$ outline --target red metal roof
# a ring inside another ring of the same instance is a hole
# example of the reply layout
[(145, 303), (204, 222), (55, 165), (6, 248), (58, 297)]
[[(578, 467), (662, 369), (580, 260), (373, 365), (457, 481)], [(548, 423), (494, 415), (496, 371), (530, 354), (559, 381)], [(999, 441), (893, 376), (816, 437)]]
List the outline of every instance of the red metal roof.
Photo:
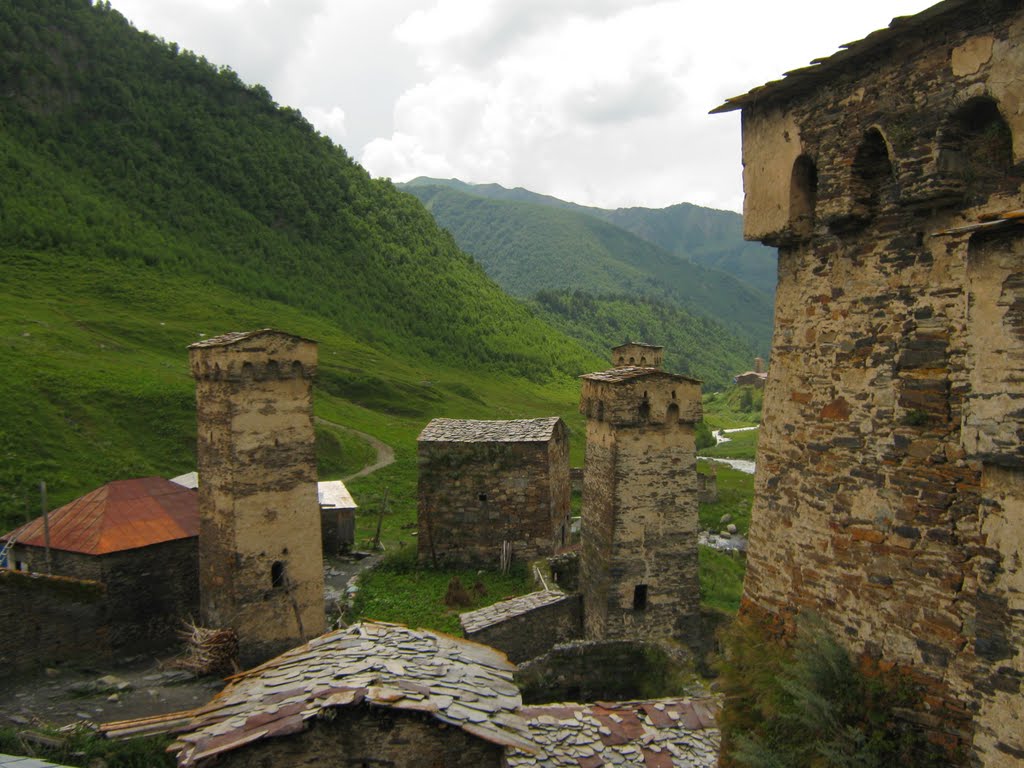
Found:
[[(99, 555), (138, 548), (169, 541), (197, 536), (199, 532), (198, 496), (195, 492), (158, 476), (111, 482), (49, 513), (50, 545), (52, 549)], [(15, 537), (18, 544), (44, 547), (43, 517), (40, 517), (7, 534), (3, 538)]]

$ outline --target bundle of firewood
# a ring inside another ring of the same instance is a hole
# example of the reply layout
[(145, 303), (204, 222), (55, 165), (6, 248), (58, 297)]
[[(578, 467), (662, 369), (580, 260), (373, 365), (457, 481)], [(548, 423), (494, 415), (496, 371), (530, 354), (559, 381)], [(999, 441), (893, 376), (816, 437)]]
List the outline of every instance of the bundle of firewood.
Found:
[(187, 621), (184, 628), (178, 633), (185, 647), (184, 655), (174, 661), (173, 666), (187, 670), (197, 675), (234, 673), (240, 670), (238, 662), (238, 638), (234, 629), (219, 629), (203, 627)]

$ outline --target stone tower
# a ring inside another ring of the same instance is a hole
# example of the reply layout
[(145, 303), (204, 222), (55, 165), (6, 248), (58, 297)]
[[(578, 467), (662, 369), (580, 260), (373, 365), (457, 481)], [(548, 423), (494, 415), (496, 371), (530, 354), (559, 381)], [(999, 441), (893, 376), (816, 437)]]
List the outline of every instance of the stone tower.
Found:
[(1010, 0), (946, 0), (771, 83), (728, 101), (719, 111), (742, 109), (745, 238), (779, 246), (771, 374), (766, 382), (742, 611), (771, 629), (792, 630), (797, 611), (812, 611), (853, 654), (910, 672), (923, 693), (922, 710), (905, 717), (933, 743), (948, 748), (943, 764), (1019, 768), (1024, 760), (1024, 257), (1024, 110), (1024, 5)]
[(190, 367), (196, 382), (200, 527), (199, 548), (201, 617), (206, 626), (234, 628), (238, 632), (242, 661), (257, 662), (325, 631), (322, 559), (311, 391), (317, 364), (317, 343), (274, 330), (265, 330), (228, 334), (190, 345)]
[(690, 641), (699, 611), (699, 587), (697, 565), (698, 501), (694, 424), (701, 419), (700, 381), (650, 368), (624, 367), (583, 376), (580, 411), (587, 417), (587, 441), (583, 491), (581, 581), (583, 585), (585, 628), (587, 639), (651, 639), (669, 637)]
[(627, 342), (612, 349), (612, 363), (614, 367), (638, 367), (663, 368), (664, 347), (638, 342)]

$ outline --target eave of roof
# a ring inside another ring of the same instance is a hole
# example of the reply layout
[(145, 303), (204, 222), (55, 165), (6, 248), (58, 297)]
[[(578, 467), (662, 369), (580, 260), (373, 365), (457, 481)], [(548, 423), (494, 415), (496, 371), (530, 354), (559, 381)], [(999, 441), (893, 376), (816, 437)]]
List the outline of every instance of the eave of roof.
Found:
[(231, 332), (199, 341), (189, 345), (189, 349), (195, 349), (222, 346), (228, 346), (264, 335), (271, 335), (287, 337), (301, 342), (316, 343), (316, 341), (271, 328), (265, 328), (251, 331), (237, 332)]
[(754, 88), (745, 94), (730, 98), (709, 113), (716, 114), (737, 110), (761, 101), (773, 100), (794, 95), (832, 77), (839, 72), (856, 63), (879, 48), (892, 43), (901, 35), (919, 28), (961, 8), (969, 5), (976, 0), (944, 0), (917, 14), (893, 18), (888, 27), (874, 31), (863, 39), (840, 46), (841, 50), (827, 57), (813, 60), (810, 65), (784, 73), (782, 78)]

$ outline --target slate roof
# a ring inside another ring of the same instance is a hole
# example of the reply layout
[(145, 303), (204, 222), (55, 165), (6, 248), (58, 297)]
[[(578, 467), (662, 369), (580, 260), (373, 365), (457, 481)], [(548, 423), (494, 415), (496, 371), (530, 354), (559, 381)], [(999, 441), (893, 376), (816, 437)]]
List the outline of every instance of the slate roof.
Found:
[(191, 725), (173, 746), (180, 766), (193, 766), (199, 761), (261, 739), (301, 732), (324, 710), (362, 704), (423, 713), (498, 745), (515, 747), (529, 753), (536, 750), (523, 718), (516, 713), (522, 699), (511, 677), (515, 667), (503, 653), (483, 645), (426, 630), (415, 630), (396, 624), (366, 622), (320, 636), (253, 669), (230, 678), (228, 686), (205, 706), (194, 711)]
[(648, 367), (625, 366), (604, 371), (585, 374), (579, 377), (582, 379), (600, 382), (618, 383), (646, 376), (665, 376), (694, 383), (702, 383), (701, 380), (681, 374), (670, 373), (658, 368)]
[(559, 603), (570, 598), (565, 593), (551, 590), (545, 590), (507, 599), (479, 609), (460, 614), (460, 622), (464, 632), (469, 633), (478, 631), (511, 618), (525, 614), (535, 609)]
[(418, 437), (418, 442), (546, 442), (552, 439), (556, 425), (560, 422), (560, 417), (546, 417), (544, 418), (496, 421), (448, 419), (444, 418), (433, 419), (423, 430)]
[(315, 343), (312, 340), (281, 331), (269, 328), (242, 332), (231, 332), (199, 341), (189, 345), (189, 348), (204, 348), (220, 346), (228, 346), (236, 343), (263, 335), (275, 335), (288, 337), (300, 341)]
[[(198, 498), (196, 493), (168, 480), (158, 477), (144, 478), (111, 482), (49, 513), (50, 545), (52, 549), (95, 555), (101, 555), (143, 547), (174, 540), (199, 536)], [(45, 546), (43, 517), (34, 520), (6, 534), (3, 539), (14, 538), (19, 545)]]
[(944, 0), (917, 14), (893, 18), (888, 27), (873, 32), (863, 39), (840, 46), (840, 51), (827, 57), (813, 60), (809, 66), (786, 72), (781, 79), (769, 82), (753, 89), (745, 94), (727, 99), (725, 103), (711, 110), (711, 114), (722, 113), (740, 109), (759, 101), (791, 96), (807, 90), (845, 70), (858, 66), (866, 57), (878, 57), (884, 47), (897, 45), (899, 37), (906, 32), (922, 27), (931, 22), (941, 23), (941, 17), (962, 8), (971, 6), (977, 0)]
[(656, 350), (662, 350), (665, 348), (660, 345), (655, 345), (642, 342), (634, 342), (630, 341), (612, 348), (613, 352), (614, 351), (628, 347), (638, 347)]
[(661, 699), (648, 701), (587, 704), (558, 704), (524, 707), (518, 713), (528, 720), (531, 735), (541, 750), (540, 754), (531, 754), (512, 749), (506, 749), (507, 768), (598, 768), (602, 766), (635, 766), (649, 768), (712, 768), (717, 765), (720, 734), (716, 724), (717, 703), (710, 699)]

